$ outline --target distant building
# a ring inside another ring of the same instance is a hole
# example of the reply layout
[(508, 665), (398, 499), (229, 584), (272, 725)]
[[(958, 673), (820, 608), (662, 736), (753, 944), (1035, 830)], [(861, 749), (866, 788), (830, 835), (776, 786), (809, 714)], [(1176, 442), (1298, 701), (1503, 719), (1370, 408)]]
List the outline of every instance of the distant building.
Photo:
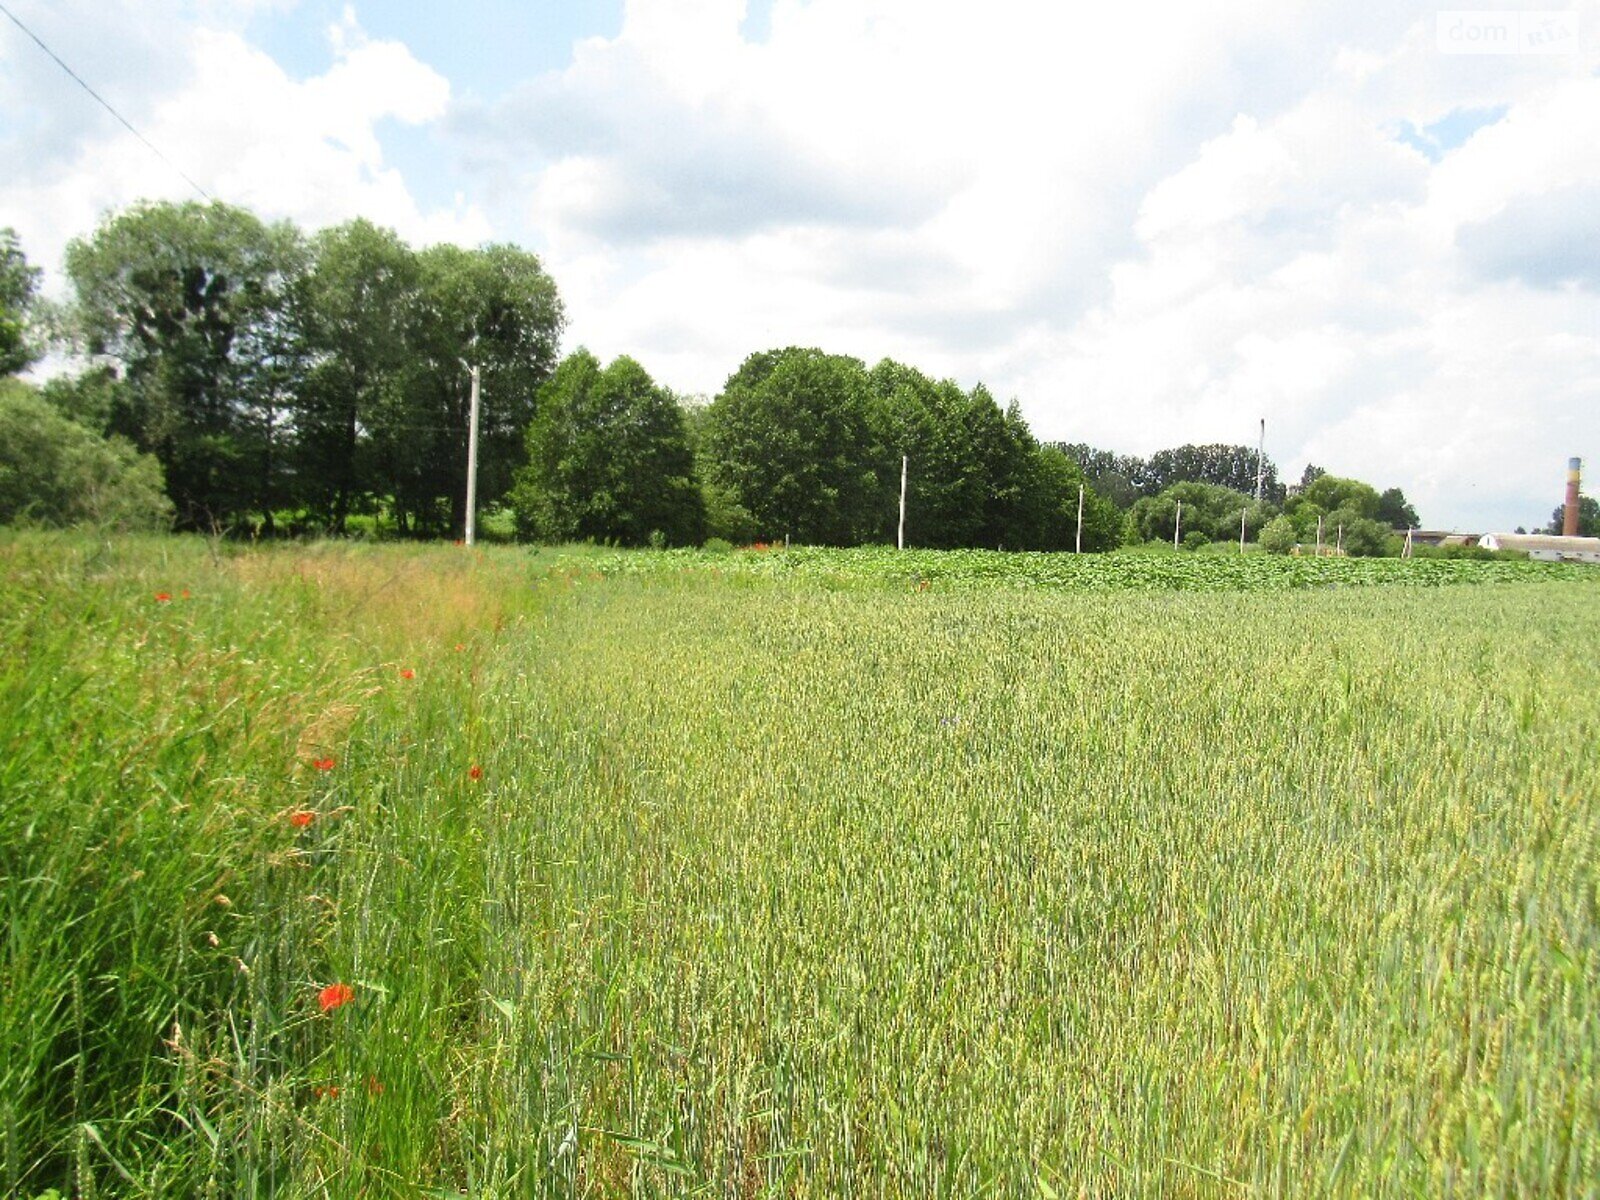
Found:
[(1490, 533), (1482, 535), (1477, 539), (1477, 545), (1488, 550), (1504, 550), (1526, 552), (1531, 559), (1556, 562), (1571, 562), (1600, 565), (1600, 537), (1575, 537), (1541, 534)]
[(1472, 533), (1461, 533), (1454, 531), (1406, 529), (1395, 529), (1395, 535), (1403, 537), (1409, 536), (1412, 545), (1436, 547), (1443, 546), (1468, 547), (1478, 545), (1480, 535)]

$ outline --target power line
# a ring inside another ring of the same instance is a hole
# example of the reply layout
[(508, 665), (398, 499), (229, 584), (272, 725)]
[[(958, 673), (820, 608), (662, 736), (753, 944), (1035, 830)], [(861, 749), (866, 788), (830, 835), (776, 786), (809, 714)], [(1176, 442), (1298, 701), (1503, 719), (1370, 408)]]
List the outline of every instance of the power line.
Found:
[(41, 39), (1, 2), (0, 11), (42, 50), (86, 92), (117, 119), (130, 132), (207, 201), (213, 201), (213, 197), (170, 159), (102, 97), (69, 66)]

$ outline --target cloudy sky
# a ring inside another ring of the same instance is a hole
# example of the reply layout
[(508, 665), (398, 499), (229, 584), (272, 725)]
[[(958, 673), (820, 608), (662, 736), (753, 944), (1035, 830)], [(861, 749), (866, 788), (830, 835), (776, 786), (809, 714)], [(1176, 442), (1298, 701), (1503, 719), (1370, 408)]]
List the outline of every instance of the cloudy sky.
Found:
[[(1585, 0), (1548, 18), (1450, 13), (1403, 3), (1056, 4), (1016, 0), (591, 0), (439, 4), (310, 0), (4, 0), (6, 5), (208, 193), (311, 228), (364, 214), (417, 242), (511, 240), (540, 253), (568, 305), (568, 345), (632, 355), (675, 390), (711, 394), (749, 351), (792, 343), (907, 363), (1018, 399), (1038, 434), (1140, 454), (1185, 442), (1251, 442), (1265, 416), (1269, 452), (1291, 478), (1308, 462), (1406, 491), (1428, 524), (1474, 530), (1543, 522), (1561, 499), (1567, 457), (1600, 458), (1600, 0)], [(15, 226), (31, 259), (54, 271), (67, 240), (135, 198), (192, 196), (186, 181), (97, 105), (9, 21), (0, 20), (0, 225)]]

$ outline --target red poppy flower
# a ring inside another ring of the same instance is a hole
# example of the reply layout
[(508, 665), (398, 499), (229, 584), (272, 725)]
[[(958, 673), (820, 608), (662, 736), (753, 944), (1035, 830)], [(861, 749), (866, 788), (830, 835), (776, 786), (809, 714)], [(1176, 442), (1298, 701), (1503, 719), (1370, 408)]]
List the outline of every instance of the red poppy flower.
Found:
[(310, 810), (300, 810), (290, 814), (289, 821), (295, 828), (305, 828), (311, 825), (316, 815)]
[(454, 650), (457, 652), (463, 652), (466, 648), (465, 644), (461, 643), (454, 644)]
[(409, 680), (413, 679), (415, 675), (415, 671), (410, 668), (402, 668), (399, 673), (401, 678), (405, 680)]
[(317, 771), (327, 771), (333, 769), (335, 765), (335, 760), (331, 757), (325, 757), (312, 759), (312, 764)]
[(376, 1095), (382, 1094), (385, 1090), (384, 1085), (375, 1075), (369, 1075), (367, 1081), (367, 1087), (369, 1094)]
[(322, 989), (319, 994), (319, 1001), (322, 1011), (326, 1013), (352, 1001), (355, 996), (354, 990), (348, 984), (340, 983), (333, 983)]
[(475, 764), (470, 767), (468, 774), (470, 779), (477, 781), (482, 779), (483, 771), (480, 765)]
[(185, 588), (180, 592), (182, 599), (191, 599), (191, 593), (189, 589)]
[(159, 603), (169, 602), (171, 599), (171, 594), (167, 592), (155, 592), (154, 597), (155, 601)]
[(329, 1086), (318, 1086), (313, 1088), (313, 1092), (317, 1099), (322, 1099), (337, 1098), (340, 1091), (338, 1085), (331, 1085)]

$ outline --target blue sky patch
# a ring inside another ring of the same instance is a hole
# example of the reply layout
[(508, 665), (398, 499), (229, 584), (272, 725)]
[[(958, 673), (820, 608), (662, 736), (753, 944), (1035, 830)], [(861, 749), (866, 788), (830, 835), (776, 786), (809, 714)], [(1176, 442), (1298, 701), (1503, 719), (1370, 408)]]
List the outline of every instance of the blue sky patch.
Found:
[(1457, 108), (1438, 120), (1419, 129), (1409, 121), (1402, 122), (1397, 140), (1418, 150), (1432, 162), (1439, 162), (1446, 153), (1459, 147), (1475, 132), (1502, 119), (1510, 106), (1499, 105), (1485, 108)]

